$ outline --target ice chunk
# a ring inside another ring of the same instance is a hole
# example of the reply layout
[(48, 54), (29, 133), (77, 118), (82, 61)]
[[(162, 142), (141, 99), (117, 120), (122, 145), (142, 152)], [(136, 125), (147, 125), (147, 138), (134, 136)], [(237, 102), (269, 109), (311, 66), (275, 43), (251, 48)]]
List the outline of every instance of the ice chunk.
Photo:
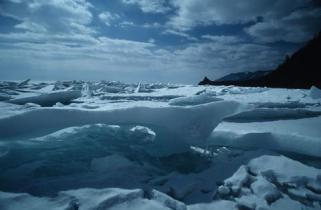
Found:
[(294, 200), (292, 200), (288, 197), (284, 197), (286, 198), (278, 200), (276, 202), (271, 204), (270, 210), (303, 210), (301, 209), (310, 210), (314, 210), (319, 208), (312, 208), (305, 206), (299, 202)]
[(267, 201), (267, 203), (271, 203), (281, 197), (281, 193), (278, 190), (276, 186), (272, 183), (268, 181), (263, 177), (262, 176), (258, 176), (255, 181), (251, 184), (251, 188), (254, 194), (255, 194), (263, 199)]
[(310, 97), (314, 99), (318, 99), (321, 98), (321, 90), (314, 86), (312, 86), (310, 90), (310, 94), (309, 92)]
[(140, 107), (136, 107), (112, 110), (85, 110), (54, 108), (45, 108), (33, 110), (22, 114), (0, 119), (0, 138), (4, 138), (15, 137), (25, 135), (40, 135), (67, 127), (97, 123), (125, 125), (138, 125), (147, 126), (160, 135), (167, 133), (167, 137), (161, 139), (171, 142), (169, 146), (174, 146), (179, 143), (199, 143), (207, 138), (212, 131), (225, 116), (237, 112), (240, 108), (240, 103), (229, 101), (222, 101), (191, 107), (164, 107), (158, 108)]
[(279, 151), (295, 153), (301, 154), (318, 157), (321, 157), (320, 139), (312, 137), (296, 135), (285, 134), (269, 133), (270, 132), (262, 133), (257, 133), (237, 134), (233, 132), (219, 131), (215, 131), (211, 136), (208, 140), (209, 140), (209, 145), (221, 145), (238, 148), (249, 149), (263, 149)]
[(88, 83), (84, 83), (86, 84), (83, 84), (81, 92), (81, 95), (84, 97), (91, 97), (93, 93), (92, 92), (90, 87)]
[(7, 191), (21, 191), (30, 192), (36, 195), (51, 195), (61, 190), (74, 189), (81, 187), (121, 187), (126, 188), (141, 187), (143, 181), (155, 175), (155, 169), (151, 169), (148, 165), (151, 158), (147, 154), (149, 142), (145, 142), (145, 137), (143, 134), (142, 139), (132, 135), (131, 127), (125, 126), (114, 126), (108, 125), (97, 124), (65, 129), (43, 137), (34, 139), (26, 139), (20, 142), (5, 141), (1, 143), (0, 149), (1, 153), (0, 160), (0, 177), (1, 189)]
[(100, 209), (123, 210), (148, 210), (152, 209), (159, 210), (186, 210), (187, 208), (184, 204), (169, 197), (157, 191), (153, 190), (148, 197), (145, 197), (144, 191), (139, 189), (128, 190), (116, 188), (108, 188), (104, 189), (81, 189), (65, 191), (60, 192), (57, 196), (52, 198), (46, 197), (35, 197), (28, 194), (20, 194), (0, 192), (0, 210), (19, 210), (24, 209), (41, 210), (45, 209), (50, 210), (59, 210), (64, 209), (72, 210), (76, 209), (87, 210)]
[(88, 210), (93, 209), (108, 209), (123, 203), (126, 203), (138, 199), (142, 199), (144, 192), (139, 189), (130, 190), (113, 188), (109, 188), (100, 190), (94, 189), (85, 189), (73, 190), (65, 191), (60, 193), (61, 196), (65, 196), (72, 197), (76, 198), (76, 202), (79, 208)]
[(224, 183), (226, 186), (231, 187), (232, 190), (235, 194), (239, 192), (240, 189), (244, 186), (249, 186), (250, 177), (245, 166), (241, 166), (233, 175), (233, 176), (225, 180)]
[(218, 101), (221, 101), (222, 99), (217, 98), (204, 94), (200, 95), (197, 95), (185, 97), (182, 97), (171, 99), (169, 102), (170, 105), (181, 106), (190, 106), (202, 104)]
[(188, 209), (191, 210), (238, 210), (236, 203), (232, 201), (224, 200), (220, 200), (218, 201), (214, 201), (209, 203), (205, 203), (190, 205)]
[(153, 95), (129, 95), (123, 94), (125, 95), (105, 95), (100, 97), (101, 100), (114, 100), (112, 101), (119, 100), (137, 101), (164, 101), (166, 102), (171, 99), (176, 98), (181, 96), (179, 95), (159, 95), (161, 96)]
[(132, 130), (132, 135), (136, 138), (142, 139), (145, 142), (152, 142), (154, 141), (156, 137), (156, 133), (152, 130), (147, 127), (141, 126), (136, 126), (130, 129), (131, 132)]
[(260, 109), (256, 109), (239, 113), (228, 117), (224, 119), (224, 121), (231, 122), (251, 122), (272, 121), (279, 120), (294, 119), (309, 118), (316, 117), (321, 115), (321, 111), (313, 111), (301, 109), (288, 109), (286, 108), (272, 109), (258, 108)]
[(249, 165), (251, 171), (256, 174), (263, 174), (266, 172), (272, 171), (276, 177), (279, 182), (288, 182), (293, 181), (295, 177), (305, 177), (309, 178), (316, 179), (317, 175), (320, 174), (321, 171), (315, 168), (307, 166), (297, 161), (292, 160), (283, 156), (261, 156), (261, 157), (251, 160), (248, 165)]
[(312, 191), (316, 193), (321, 194), (321, 181), (310, 180), (307, 184), (306, 187)]
[(162, 204), (170, 209), (181, 210), (187, 210), (186, 206), (181, 202), (174, 199), (167, 195), (156, 190), (152, 190), (149, 195), (150, 199), (154, 200)]
[[(106, 140), (104, 141), (110, 141), (109, 144), (117, 144), (122, 142), (122, 141), (129, 145), (142, 144), (147, 144), (153, 142), (156, 136), (155, 132), (147, 127), (141, 126), (135, 126), (131, 128), (128, 128), (125, 126), (122, 127), (117, 125), (95, 124), (88, 125), (77, 127), (72, 127), (66, 128), (44, 136), (33, 139), (39, 141), (65, 141), (67, 142), (73, 139), (94, 135), (96, 140), (97, 140), (105, 136)], [(106, 137), (111, 137), (109, 139)]]
[(20, 104), (33, 103), (38, 104), (42, 106), (50, 106), (54, 105), (58, 102), (66, 104), (71, 102), (70, 101), (77, 98), (81, 96), (81, 92), (79, 91), (74, 91), (70, 90), (68, 91), (59, 91), (47, 93), (31, 96), (21, 97), (9, 100), (8, 102), (15, 104)]
[(49, 210), (70, 209), (72, 209), (72, 207), (77, 207), (77, 205), (73, 200), (72, 198), (59, 197), (55, 198), (43, 198), (35, 197), (25, 193), (21, 193), (17, 194), (12, 193), (0, 192), (0, 209), (3, 210), (19, 210), (23, 209), (42, 210), (46, 209)]
[(138, 199), (140, 200), (133, 200), (128, 202), (124, 202), (118, 205), (117, 205), (107, 209), (109, 210), (152, 210), (171, 210), (171, 209), (164, 206), (159, 203), (152, 200)]
[(139, 93), (140, 91), (141, 82), (140, 81), (136, 88), (134, 92), (135, 93)]
[[(235, 199), (238, 207), (239, 207), (239, 209), (260, 209), (262, 208), (258, 208), (262, 206), (262, 200), (261, 200), (256, 196), (252, 194), (247, 194), (249, 195), (244, 195), (240, 197)], [(264, 207), (264, 204), (263, 205)]]
[[(320, 195), (308, 190), (306, 183), (309, 182), (317, 182), (317, 177), (321, 170), (304, 165), (297, 161), (292, 160), (283, 156), (269, 156), (265, 155), (260, 157), (253, 159), (246, 165), (247, 169), (243, 166), (231, 177), (224, 181), (224, 185), (219, 188), (223, 189), (225, 187), (232, 189), (239, 189), (237, 193), (233, 192), (220, 197), (227, 199), (235, 200), (239, 209), (318, 209), (318, 203), (321, 199)], [(244, 180), (248, 180), (248, 184), (244, 185)], [(247, 179), (245, 178), (251, 175), (251, 179)]]
[(218, 192), (221, 196), (226, 196), (230, 194), (231, 192), (230, 188), (226, 186), (222, 186), (224, 185), (220, 186), (219, 187), (217, 190)]
[(28, 84), (30, 81), (30, 79), (26, 79), (28, 80), (23, 81), (17, 85), (19, 86), (17, 87), (23, 87), (27, 85), (28, 85)]
[(91, 161), (91, 169), (98, 172), (104, 172), (112, 170), (116, 170), (119, 168), (121, 168), (133, 166), (133, 163), (127, 159), (122, 156), (115, 154), (113, 155), (108, 156), (101, 158), (96, 158)]
[(9, 100), (13, 97), (12, 96), (2, 93), (0, 93), (0, 101), (4, 101)]
[(199, 187), (200, 183), (200, 181), (196, 179), (191, 179), (191, 177), (187, 176), (182, 176), (178, 174), (177, 175), (172, 177), (166, 184), (166, 187), (167, 185), (169, 189), (169, 193), (175, 198), (181, 200), (189, 194)]
[(282, 102), (284, 103), (278, 102), (256, 102), (252, 104), (254, 104), (256, 108), (287, 108), (289, 109), (294, 108), (292, 109), (299, 108), (305, 108), (308, 104), (297, 101), (289, 101), (285, 102)]
[(213, 132), (208, 139), (208, 145), (227, 146), (246, 149), (261, 149), (279, 151), (295, 153), (318, 157), (320, 157), (321, 151), (321, 128), (320, 130), (321, 117), (316, 117), (312, 118), (308, 118), (293, 120), (284, 120), (265, 122), (238, 123), (226, 122), (221, 123)]
[(54, 90), (55, 86), (56, 85), (51, 84), (53, 85), (47, 85), (44, 87), (38, 90), (37, 92), (48, 93)]

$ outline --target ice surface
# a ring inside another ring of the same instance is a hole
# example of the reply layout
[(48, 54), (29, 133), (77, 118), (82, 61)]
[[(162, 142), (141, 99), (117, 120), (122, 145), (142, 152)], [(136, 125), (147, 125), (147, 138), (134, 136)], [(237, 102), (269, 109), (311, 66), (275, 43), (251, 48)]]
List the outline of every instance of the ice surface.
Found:
[[(311, 97), (316, 89), (307, 90), (293, 89), (248, 88), (231, 86), (200, 86), (138, 83), (128, 84), (112, 81), (99, 81), (95, 82), (73, 81), (42, 82), (28, 81), (0, 82), (0, 192), (0, 209), (174, 209), (303, 209), (320, 209), (321, 191), (321, 138), (321, 103), (319, 98)], [(16, 104), (8, 103), (8, 100), (23, 102)]]
[[(62, 191), (56, 195), (51, 197), (37, 197), (24, 193), (12, 193), (0, 192), (0, 209), (7, 210), (15, 210), (25, 208), (26, 206), (32, 209), (93, 209), (167, 209), (186, 210), (211, 209), (290, 209), (319, 209), (320, 205), (319, 200), (321, 196), (309, 190), (306, 186), (311, 181), (320, 182), (319, 178), (321, 170), (306, 166), (298, 162), (282, 156), (262, 156), (252, 160), (246, 165), (242, 166), (233, 176), (225, 180), (223, 184), (219, 189), (226, 188), (230, 190), (218, 190), (213, 200), (206, 203), (202, 203), (187, 205), (167, 195), (156, 190), (148, 190), (134, 189), (128, 190), (116, 188), (94, 189), (86, 188), (74, 190)], [(297, 194), (293, 192), (299, 190)]]
[(224, 182), (226, 186), (231, 187), (231, 189), (233, 193), (237, 193), (242, 187), (246, 187), (250, 181), (250, 177), (247, 172), (247, 168), (245, 166), (241, 166), (233, 175), (233, 176), (225, 180)]

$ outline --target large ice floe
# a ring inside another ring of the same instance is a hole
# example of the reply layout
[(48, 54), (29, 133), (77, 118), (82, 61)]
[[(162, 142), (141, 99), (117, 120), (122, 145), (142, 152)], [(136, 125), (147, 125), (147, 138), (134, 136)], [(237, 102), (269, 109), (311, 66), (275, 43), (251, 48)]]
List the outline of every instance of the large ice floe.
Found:
[(28, 80), (20, 82), (0, 82), (0, 210), (41, 209), (64, 209), (68, 210), (85, 209), (173, 209), (181, 210), (218, 209), (254, 209), (258, 210), (269, 209), (321, 209), (321, 102), (318, 88), (314, 87), (310, 90), (292, 89), (246, 88), (231, 86), (196, 86), (165, 84), (147, 84), (143, 83), (129, 84), (108, 81), (92, 82), (77, 81), (35, 82)]

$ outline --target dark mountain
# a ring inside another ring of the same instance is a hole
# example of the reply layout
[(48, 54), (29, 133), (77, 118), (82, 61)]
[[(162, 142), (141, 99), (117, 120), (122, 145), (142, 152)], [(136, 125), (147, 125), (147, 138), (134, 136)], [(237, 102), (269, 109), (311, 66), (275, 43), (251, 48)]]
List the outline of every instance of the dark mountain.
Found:
[(271, 71), (257, 71), (255, 72), (242, 72), (229, 74), (219, 79), (215, 80), (215, 81), (219, 82), (228, 81), (240, 81), (253, 80), (258, 79), (271, 73)]
[(260, 86), (284, 88), (309, 88), (313, 85), (321, 88), (321, 31), (315, 37), (315, 38), (310, 41), (302, 48), (296, 52), (291, 56), (287, 56), (284, 62), (280, 65), (275, 70), (270, 72), (270, 73), (259, 78), (243, 79), (226, 81), (228, 80), (220, 80), (212, 81), (205, 77), (204, 80), (199, 83), (201, 85), (226, 85), (249, 86)]

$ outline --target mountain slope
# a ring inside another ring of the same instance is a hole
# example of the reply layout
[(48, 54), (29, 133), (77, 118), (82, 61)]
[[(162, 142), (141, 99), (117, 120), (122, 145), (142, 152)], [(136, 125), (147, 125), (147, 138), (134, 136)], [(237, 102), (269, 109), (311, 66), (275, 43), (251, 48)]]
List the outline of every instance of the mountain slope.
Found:
[(321, 31), (315, 38), (310, 41), (302, 48), (295, 53), (291, 57), (287, 57), (285, 61), (269, 74), (257, 79), (242, 80), (232, 81), (211, 81), (206, 78), (198, 84), (203, 85), (227, 85), (250, 86), (265, 86), (269, 87), (290, 88), (309, 88), (313, 85), (316, 86), (321, 87)]
[(216, 80), (214, 80), (218, 82), (229, 81), (241, 81), (252, 80), (260, 78), (270, 73), (272, 71), (256, 71), (254, 72), (241, 72), (229, 74), (223, 77)]

